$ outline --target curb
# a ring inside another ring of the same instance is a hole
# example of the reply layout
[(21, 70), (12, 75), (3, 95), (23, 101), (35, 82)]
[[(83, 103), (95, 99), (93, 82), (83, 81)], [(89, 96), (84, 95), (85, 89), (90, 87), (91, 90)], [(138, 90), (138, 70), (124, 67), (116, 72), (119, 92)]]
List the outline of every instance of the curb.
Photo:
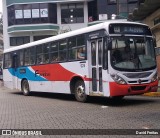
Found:
[(158, 86), (158, 88), (157, 92), (151, 92), (145, 93), (142, 95), (146, 96), (159, 97), (160, 97), (160, 86)]
[(149, 92), (142, 95), (146, 96), (159, 97), (160, 97), (160, 92)]

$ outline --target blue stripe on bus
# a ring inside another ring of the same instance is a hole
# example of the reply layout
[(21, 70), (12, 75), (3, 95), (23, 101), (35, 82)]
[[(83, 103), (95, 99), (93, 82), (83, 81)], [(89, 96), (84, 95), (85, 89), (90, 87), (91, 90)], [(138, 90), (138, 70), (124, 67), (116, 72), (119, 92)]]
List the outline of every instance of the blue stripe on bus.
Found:
[(26, 78), (27, 80), (34, 81), (46, 81), (48, 80), (38, 75), (34, 75), (36, 74), (30, 70), (26, 67), (23, 67), (23, 68), (25, 71), (25, 73), (20, 73), (19, 69), (20, 70), (19, 68), (15, 70), (16, 69), (12, 68), (8, 69), (11, 74), (11, 75), (15, 76), (20, 79)]

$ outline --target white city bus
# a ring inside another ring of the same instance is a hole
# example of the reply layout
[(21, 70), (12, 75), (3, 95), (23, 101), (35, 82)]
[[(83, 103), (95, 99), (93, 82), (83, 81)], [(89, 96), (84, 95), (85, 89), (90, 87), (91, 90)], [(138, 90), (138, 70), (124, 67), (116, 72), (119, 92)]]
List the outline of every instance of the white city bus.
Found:
[(157, 91), (158, 82), (157, 77), (157, 72), (155, 54), (154, 47), (155, 49), (155, 42), (148, 26), (144, 24), (125, 21), (121, 22), (116, 20), (113, 20), (77, 30), (44, 39), (8, 49), (4, 51), (3, 72), (4, 86), (21, 90), (24, 95), (28, 95), (32, 92), (46, 92), (57, 93), (74, 94), (76, 99), (81, 102), (85, 102), (88, 96), (100, 96), (117, 98), (121, 98), (127, 95), (134, 95), (152, 91)]

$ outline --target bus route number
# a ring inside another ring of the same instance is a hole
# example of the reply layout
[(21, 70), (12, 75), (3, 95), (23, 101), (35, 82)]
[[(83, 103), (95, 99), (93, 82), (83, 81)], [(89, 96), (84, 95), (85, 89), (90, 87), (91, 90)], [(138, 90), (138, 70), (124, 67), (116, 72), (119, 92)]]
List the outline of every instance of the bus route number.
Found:
[(80, 64), (81, 68), (85, 68), (85, 64), (83, 63)]

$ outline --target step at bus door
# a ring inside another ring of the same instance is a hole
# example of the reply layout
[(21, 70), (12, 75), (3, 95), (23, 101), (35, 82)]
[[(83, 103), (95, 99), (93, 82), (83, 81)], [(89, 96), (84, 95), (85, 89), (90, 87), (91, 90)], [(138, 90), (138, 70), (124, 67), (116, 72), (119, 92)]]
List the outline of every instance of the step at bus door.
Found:
[(102, 65), (103, 61), (102, 63), (103, 57), (102, 59), (103, 55), (102, 57), (103, 53), (103, 40), (102, 38), (100, 39), (91, 40), (91, 44), (90, 42), (91, 46), (91, 69), (90, 73), (91, 71), (90, 75), (92, 79), (91, 84), (91, 92), (94, 94), (98, 94), (102, 95), (103, 93), (102, 94), (103, 90), (102, 75)]
[(13, 78), (12, 77), (13, 84), (13, 88), (16, 88), (17, 90), (18, 86), (18, 55), (16, 54), (14, 54), (12, 60), (12, 64)]

